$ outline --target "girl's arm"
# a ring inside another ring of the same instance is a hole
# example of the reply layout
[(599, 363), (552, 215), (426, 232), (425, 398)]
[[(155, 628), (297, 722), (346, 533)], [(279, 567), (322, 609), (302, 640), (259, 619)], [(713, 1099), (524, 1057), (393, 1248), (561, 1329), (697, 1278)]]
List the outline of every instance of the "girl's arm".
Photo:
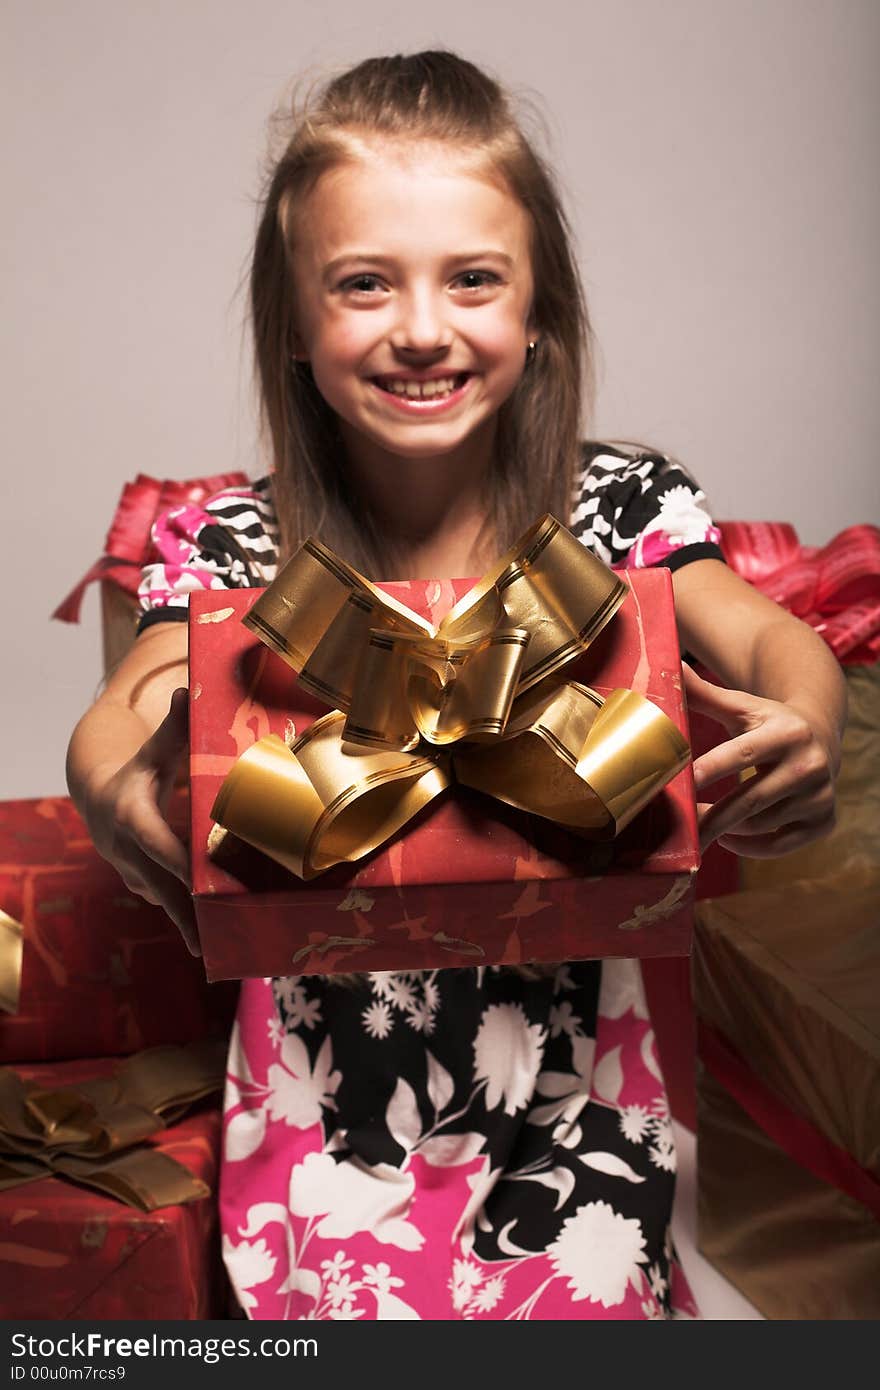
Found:
[(737, 854), (759, 858), (785, 854), (827, 833), (834, 825), (834, 781), (839, 767), (841, 738), (846, 718), (846, 686), (840, 667), (822, 639), (813, 630), (747, 584), (720, 561), (709, 559), (686, 564), (672, 574), (681, 649), (692, 654), (731, 688), (725, 691), (702, 680), (686, 664), (684, 668), (688, 706), (717, 719), (732, 737), (698, 759), (693, 767), (698, 792), (728, 775), (755, 768), (757, 772), (713, 805), (701, 805), (700, 825), (703, 847), (715, 839)]
[(147, 628), (107, 682), (106, 688), (76, 726), (68, 749), (67, 772), (69, 791), (100, 854), (115, 866), (130, 890), (165, 909), (180, 930), (191, 954), (199, 954), (189, 883), (187, 850), (166, 823), (164, 811), (187, 740), (187, 705), (184, 687), (187, 680), (187, 624), (167, 621)]

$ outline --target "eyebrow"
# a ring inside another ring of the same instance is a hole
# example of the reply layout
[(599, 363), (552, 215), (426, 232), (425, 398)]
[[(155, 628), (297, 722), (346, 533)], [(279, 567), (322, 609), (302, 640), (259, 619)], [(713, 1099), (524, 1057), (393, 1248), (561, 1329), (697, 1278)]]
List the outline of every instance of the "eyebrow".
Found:
[[(365, 263), (385, 268), (393, 268), (396, 259), (367, 251), (356, 251), (345, 253), (327, 263), (323, 271), (324, 278), (331, 278), (349, 263)], [(514, 259), (507, 254), (496, 249), (490, 248), (463, 253), (459, 253), (448, 257), (448, 263), (456, 265), (468, 265), (481, 261), (493, 261), (503, 264), (509, 271), (514, 268)]]

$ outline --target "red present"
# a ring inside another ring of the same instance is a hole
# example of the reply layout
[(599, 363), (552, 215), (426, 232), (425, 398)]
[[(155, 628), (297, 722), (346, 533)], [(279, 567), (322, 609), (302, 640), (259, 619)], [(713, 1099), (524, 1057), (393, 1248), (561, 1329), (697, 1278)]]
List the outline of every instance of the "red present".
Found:
[[(150, 1142), (152, 1147), (180, 1162), (208, 1187), (211, 1196), (147, 1213), (57, 1177), (47, 1177), (0, 1193), (0, 1316), (9, 1319), (205, 1319), (225, 1316), (225, 1283), (220, 1256), (216, 1191), (221, 1123), (219, 1105), (207, 1102)], [(114, 1071), (116, 1063), (103, 1059), (15, 1068), (24, 1079), (48, 1086), (65, 1086)]]
[(721, 527), (721, 543), (727, 561), (737, 573), (818, 632), (844, 666), (874, 663), (880, 656), (880, 527), (864, 524), (847, 527), (823, 547), (802, 547), (792, 525), (779, 522), (724, 522)]
[(200, 963), (188, 954), (175, 927), (162, 910), (129, 893), (116, 871), (95, 852), (82, 821), (68, 797), (0, 803), (0, 911), (24, 927), (21, 990), (17, 1013), (0, 1013), (0, 1063), (121, 1055), (164, 1043), (185, 1043), (227, 1030), (234, 1010), (235, 990), (228, 986), (207, 986)]
[[(459, 786), (430, 805), (397, 836), (364, 860), (335, 867), (306, 883), (245, 846), (221, 865), (207, 850), (214, 799), (233, 762), (257, 739), (271, 732), (284, 736), (292, 720), (298, 735), (327, 710), (298, 688), (292, 672), (240, 623), (262, 591), (193, 594), (190, 611), (190, 703), (193, 884), (200, 935), (208, 978), (505, 964), (614, 956), (682, 955), (690, 949), (693, 878), (699, 861), (692, 777), (687, 766), (610, 845), (590, 843), (537, 816), (530, 816)], [(660, 707), (686, 735), (678, 647), (668, 570), (627, 572), (632, 593), (584, 657), (565, 669), (566, 678), (585, 681), (604, 697), (617, 686), (638, 691)], [(435, 623), (474, 585), (467, 581), (418, 581), (381, 585), (390, 596)]]
[(85, 590), (93, 582), (100, 581), (101, 594), (104, 670), (110, 672), (124, 656), (134, 641), (139, 610), (137, 595), (143, 567), (159, 558), (151, 539), (152, 526), (157, 517), (173, 506), (200, 503), (221, 490), (248, 482), (245, 473), (233, 472), (185, 480), (168, 479), (161, 481), (141, 473), (124, 487), (104, 543), (104, 552), (55, 610), (52, 617), (65, 622), (78, 622)]

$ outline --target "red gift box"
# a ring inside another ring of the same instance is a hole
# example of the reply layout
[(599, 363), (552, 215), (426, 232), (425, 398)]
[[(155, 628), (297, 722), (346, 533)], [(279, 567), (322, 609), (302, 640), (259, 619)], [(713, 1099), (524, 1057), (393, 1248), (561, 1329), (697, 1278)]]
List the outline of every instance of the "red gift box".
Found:
[(248, 483), (245, 473), (233, 472), (186, 480), (166, 479), (161, 481), (141, 473), (124, 487), (104, 543), (104, 552), (55, 610), (51, 617), (65, 622), (78, 623), (85, 591), (92, 582), (100, 581), (101, 591), (104, 672), (112, 671), (133, 644), (140, 612), (137, 595), (143, 567), (160, 558), (151, 540), (152, 523), (167, 509), (188, 503), (199, 504), (223, 489)]
[(0, 1063), (130, 1054), (148, 1046), (170, 1043), (182, 1044), (227, 1030), (235, 1007), (235, 987), (207, 985), (199, 962), (188, 955), (176, 928), (162, 910), (129, 893), (117, 872), (98, 855), (78, 814), (68, 798), (0, 802), (0, 910), (23, 926), (21, 990), (17, 1013), (0, 1013)]
[[(193, 890), (208, 979), (389, 969), (411, 969), (553, 961), (611, 956), (684, 955), (690, 949), (693, 878), (699, 862), (692, 774), (687, 766), (611, 844), (592, 844), (550, 823), (460, 787), (440, 798), (383, 847), (355, 864), (342, 864), (305, 883), (257, 853), (237, 846), (234, 860), (212, 860), (207, 849), (214, 799), (235, 758), (267, 733), (301, 732), (327, 709), (297, 687), (295, 675), (241, 623), (261, 590), (193, 593), (190, 610), (190, 714)], [(566, 668), (565, 678), (585, 681), (604, 696), (620, 686), (645, 694), (687, 734), (669, 571), (628, 571), (631, 593), (587, 654)], [(381, 584), (383, 591), (435, 624), (473, 585), (473, 580)]]
[[(220, 1256), (216, 1192), (221, 1124), (220, 1107), (214, 1102), (204, 1104), (151, 1141), (151, 1145), (184, 1165), (210, 1188), (212, 1196), (147, 1213), (59, 1178), (48, 1177), (0, 1192), (0, 1316), (7, 1319), (205, 1319), (225, 1316), (226, 1286)], [(47, 1086), (64, 1086), (113, 1072), (116, 1063), (102, 1059), (15, 1068), (24, 1080)]]

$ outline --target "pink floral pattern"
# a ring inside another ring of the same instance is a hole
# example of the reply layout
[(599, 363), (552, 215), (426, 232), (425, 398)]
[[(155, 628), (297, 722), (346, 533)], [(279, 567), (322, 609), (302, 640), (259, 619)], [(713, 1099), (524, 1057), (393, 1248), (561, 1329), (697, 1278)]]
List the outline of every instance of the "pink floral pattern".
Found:
[[(226, 1265), (243, 1309), (255, 1319), (557, 1319), (698, 1317), (668, 1231), (675, 1160), (670, 1121), (637, 962), (611, 960), (558, 967), (555, 978), (529, 983), (505, 969), (374, 974), (353, 988), (312, 977), (244, 982), (229, 1063), (221, 1205)], [(588, 1018), (596, 975), (601, 975), (598, 1010)]]

